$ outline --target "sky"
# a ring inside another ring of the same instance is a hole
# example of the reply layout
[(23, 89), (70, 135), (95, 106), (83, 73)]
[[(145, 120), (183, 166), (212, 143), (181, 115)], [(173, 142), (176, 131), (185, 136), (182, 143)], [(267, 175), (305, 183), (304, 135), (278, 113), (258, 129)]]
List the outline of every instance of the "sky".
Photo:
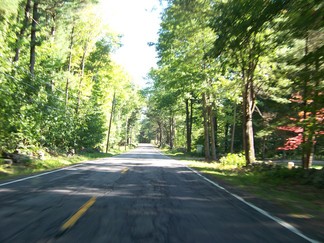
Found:
[(124, 67), (125, 71), (129, 73), (133, 82), (141, 87), (145, 86), (146, 82), (145, 78), (151, 67), (156, 67), (156, 54), (154, 46), (148, 46), (148, 42), (157, 42), (158, 37), (157, 33), (159, 29), (161, 8), (159, 0), (101, 0), (99, 5), (100, 13), (105, 23), (107, 23), (113, 31), (122, 35), (122, 47), (117, 50), (113, 55), (113, 59), (119, 64)]

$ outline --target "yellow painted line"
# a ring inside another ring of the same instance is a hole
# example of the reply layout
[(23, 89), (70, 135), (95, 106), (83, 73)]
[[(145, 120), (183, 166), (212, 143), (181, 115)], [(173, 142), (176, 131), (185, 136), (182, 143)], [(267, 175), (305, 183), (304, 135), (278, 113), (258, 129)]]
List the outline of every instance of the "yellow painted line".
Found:
[(67, 229), (72, 227), (81, 217), (95, 202), (96, 201), (96, 197), (93, 197), (82, 206), (80, 208), (76, 213), (72, 216), (62, 225), (61, 230), (63, 231), (67, 230)]
[(128, 172), (129, 168), (126, 168), (122, 170), (121, 173), (123, 174), (127, 172)]

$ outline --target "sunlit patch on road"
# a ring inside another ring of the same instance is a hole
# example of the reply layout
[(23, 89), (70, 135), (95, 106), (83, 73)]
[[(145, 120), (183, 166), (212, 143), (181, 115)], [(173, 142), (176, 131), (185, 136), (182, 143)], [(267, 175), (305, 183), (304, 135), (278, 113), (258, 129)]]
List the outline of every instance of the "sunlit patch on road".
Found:
[(134, 242), (242, 242), (242, 238), (247, 242), (305, 242), (305, 238), (282, 227), (282, 222), (278, 223), (246, 204), (244, 200), (232, 196), (223, 188), (212, 186), (208, 179), (185, 166), (182, 162), (173, 160), (157, 151), (153, 146), (140, 147), (128, 153), (105, 160), (80, 164), (78, 167), (70, 168), (36, 177), (31, 177), (2, 186), (0, 196), (2, 203), (0, 210), (0, 242)]

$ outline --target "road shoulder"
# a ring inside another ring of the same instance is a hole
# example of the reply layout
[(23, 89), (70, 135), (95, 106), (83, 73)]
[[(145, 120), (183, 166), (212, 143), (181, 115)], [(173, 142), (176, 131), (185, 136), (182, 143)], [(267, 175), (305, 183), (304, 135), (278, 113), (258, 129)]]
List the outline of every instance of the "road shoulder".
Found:
[[(274, 202), (264, 199), (250, 191), (244, 189), (234, 185), (229, 182), (225, 181), (225, 180), (209, 174), (201, 172), (199, 172), (207, 178), (223, 187), (230, 192), (239, 196), (248, 202), (253, 204), (258, 207), (266, 211), (272, 215), (281, 219), (292, 225), (300, 231), (309, 237), (317, 240), (320, 242), (324, 242), (324, 234), (323, 230), (324, 226), (324, 215), (320, 215), (320, 217), (316, 218), (309, 218), (299, 217), (292, 215), (288, 208), (283, 207)], [(183, 160), (183, 164), (189, 167), (191, 162), (184, 162)]]

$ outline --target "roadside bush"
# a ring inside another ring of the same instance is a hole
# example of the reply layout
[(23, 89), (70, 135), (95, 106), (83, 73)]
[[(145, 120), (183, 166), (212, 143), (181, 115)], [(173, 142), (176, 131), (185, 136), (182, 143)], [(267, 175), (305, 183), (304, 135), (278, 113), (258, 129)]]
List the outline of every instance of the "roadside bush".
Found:
[(274, 170), (270, 171), (270, 176), (282, 179), (295, 179), (299, 180), (303, 178), (305, 173), (303, 169), (301, 168), (295, 168), (289, 169), (285, 167), (279, 166), (277, 166)]
[(272, 170), (274, 170), (275, 166), (276, 167), (278, 166), (274, 164), (262, 163), (254, 163), (247, 165), (243, 167), (246, 170), (244, 171), (255, 172), (266, 172)]
[(132, 149), (137, 147), (137, 144), (132, 144), (134, 143), (130, 144), (129, 143), (129, 148), (131, 148)]
[(246, 162), (244, 155), (240, 153), (241, 154), (232, 154), (230, 153), (220, 159), (220, 163), (223, 165), (233, 165), (239, 167), (245, 166)]
[(314, 175), (312, 179), (312, 181), (313, 185), (319, 188), (324, 188), (324, 166), (322, 169), (317, 171)]
[(255, 174), (258, 174), (262, 176), (262, 180), (280, 184), (287, 183), (305, 185), (310, 185), (314, 186), (318, 188), (324, 188), (324, 169), (319, 170), (313, 169), (306, 170), (302, 168), (295, 168), (289, 169), (286, 167), (275, 165), (272, 166), (263, 164), (255, 165), (254, 164), (243, 168), (246, 170)]

